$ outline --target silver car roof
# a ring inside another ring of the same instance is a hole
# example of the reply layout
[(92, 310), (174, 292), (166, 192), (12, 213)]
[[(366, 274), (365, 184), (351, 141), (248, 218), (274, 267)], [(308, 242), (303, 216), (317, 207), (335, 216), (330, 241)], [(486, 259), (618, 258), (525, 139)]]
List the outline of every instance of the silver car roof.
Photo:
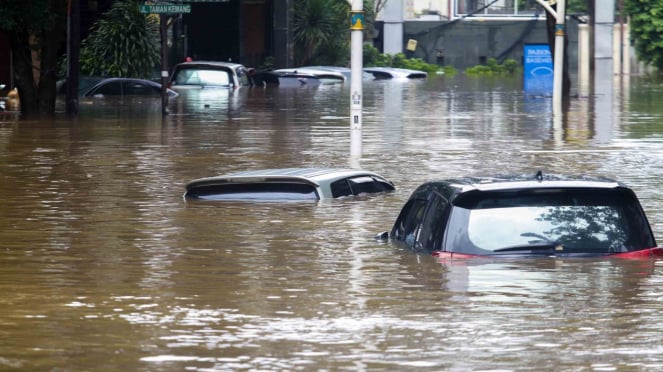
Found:
[(195, 187), (220, 183), (234, 183), (285, 182), (309, 184), (317, 188), (321, 199), (331, 198), (331, 191), (328, 186), (335, 181), (341, 179), (349, 177), (366, 176), (374, 176), (385, 179), (377, 173), (359, 169), (341, 168), (330, 168), (311, 167), (307, 168), (278, 168), (236, 172), (217, 176), (202, 178), (190, 181), (186, 186), (186, 191)]
[(176, 65), (176, 67), (179, 66), (202, 66), (206, 65), (211, 66), (215, 66), (231, 68), (244, 67), (242, 64), (235, 63), (231, 62), (213, 61), (209, 61), (201, 60), (199, 61), (183, 62)]
[(458, 179), (446, 180), (449, 184), (462, 190), (463, 192), (473, 190), (488, 191), (545, 188), (602, 188), (606, 189), (626, 186), (612, 179), (593, 177), (564, 176), (551, 174), (533, 175), (523, 175), (500, 177), (469, 177)]

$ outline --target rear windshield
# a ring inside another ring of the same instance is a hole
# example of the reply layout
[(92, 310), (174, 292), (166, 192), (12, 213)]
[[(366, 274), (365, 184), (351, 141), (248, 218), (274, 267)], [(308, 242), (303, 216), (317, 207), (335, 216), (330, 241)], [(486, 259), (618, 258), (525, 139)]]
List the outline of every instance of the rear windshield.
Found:
[(173, 86), (190, 85), (213, 86), (229, 86), (231, 83), (231, 77), (230, 72), (222, 69), (200, 68), (182, 68), (177, 70), (173, 79), (172, 84)]
[(615, 253), (631, 251), (654, 247), (655, 243), (648, 223), (634, 194), (629, 189), (596, 190), (578, 189), (532, 190), (525, 192), (479, 192), (459, 198), (455, 203), (451, 218), (451, 224), (463, 231), (454, 242), (448, 242), (451, 249), (461, 244), (474, 250), (476, 254), (516, 251), (520, 248), (554, 247), (561, 253)]
[(315, 187), (307, 184), (287, 183), (263, 183), (241, 184), (234, 183), (230, 184), (222, 184), (201, 186), (192, 188), (186, 192), (185, 197), (189, 199), (216, 200), (257, 200), (272, 201), (287, 200), (291, 201), (302, 200), (318, 200), (318, 196)]

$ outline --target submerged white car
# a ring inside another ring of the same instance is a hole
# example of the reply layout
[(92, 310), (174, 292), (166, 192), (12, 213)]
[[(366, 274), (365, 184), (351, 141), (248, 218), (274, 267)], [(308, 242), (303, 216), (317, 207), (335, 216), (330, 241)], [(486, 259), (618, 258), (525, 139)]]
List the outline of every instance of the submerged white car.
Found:
[(373, 172), (355, 169), (327, 168), (284, 168), (280, 169), (267, 169), (241, 172), (193, 180), (186, 185), (184, 199), (215, 200), (289, 201), (329, 199), (357, 195), (392, 191), (396, 189), (392, 182)]
[(426, 79), (428, 76), (427, 72), (418, 70), (406, 69), (402, 68), (384, 67), (366, 67), (362, 69), (366, 73), (372, 74), (376, 80), (393, 79)]
[(184, 90), (218, 88), (234, 88), (253, 85), (253, 81), (247, 68), (240, 64), (228, 62), (210, 61), (196, 61), (192, 62), (184, 62), (176, 65), (170, 78), (169, 83), (169, 88), (177, 91)]

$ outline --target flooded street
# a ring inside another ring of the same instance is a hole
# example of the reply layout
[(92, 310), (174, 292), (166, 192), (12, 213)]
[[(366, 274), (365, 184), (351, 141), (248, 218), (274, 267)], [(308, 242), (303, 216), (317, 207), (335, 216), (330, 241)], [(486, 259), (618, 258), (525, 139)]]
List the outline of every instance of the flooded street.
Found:
[[(663, 260), (549, 259), (468, 262), (438, 262), (435, 257), (411, 252), (394, 243), (375, 241), (374, 234), (389, 230), (413, 188), (428, 180), (458, 176), (537, 172), (606, 176), (623, 181), (637, 192), (660, 245), (663, 241), (663, 83), (642, 76), (616, 82), (612, 92), (573, 99), (566, 117), (552, 121), (550, 97), (524, 96), (521, 80), (475, 79), (460, 76), (407, 82), (365, 81), (361, 158), (350, 157), (349, 84), (312, 88), (241, 89), (235, 92), (208, 90), (171, 100), (170, 115), (162, 119), (160, 100), (124, 101), (97, 99), (82, 101), (78, 120), (18, 121), (9, 113), (0, 118), (0, 371), (143, 371), (482, 370), (652, 371), (663, 367)], [(345, 167), (356, 165), (381, 174), (397, 185), (394, 193), (313, 203), (184, 202), (184, 185), (192, 179), (247, 169), (320, 166)]]

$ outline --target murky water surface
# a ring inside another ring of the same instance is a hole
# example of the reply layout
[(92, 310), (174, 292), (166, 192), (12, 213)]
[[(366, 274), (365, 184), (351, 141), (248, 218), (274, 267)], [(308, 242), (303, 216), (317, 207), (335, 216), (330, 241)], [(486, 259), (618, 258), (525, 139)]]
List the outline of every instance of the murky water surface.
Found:
[[(97, 371), (214, 370), (650, 370), (663, 369), (663, 261), (641, 261), (537, 259), (533, 260), (447, 263), (372, 239), (375, 233), (389, 229), (410, 192), (425, 180), (473, 174), (544, 172), (598, 175), (616, 178), (636, 188), (659, 240), (663, 240), (663, 84), (645, 77), (615, 83), (612, 91), (574, 99), (565, 118), (552, 121), (549, 98), (524, 95), (519, 81), (469, 79), (457, 77), (414, 82), (364, 82), (363, 148), (359, 159), (350, 157), (349, 86), (322, 86), (316, 89), (248, 89), (232, 92), (210, 90), (171, 101), (171, 115), (162, 120), (159, 101), (84, 100), (79, 120), (17, 121), (9, 114), (0, 118), (0, 370), (93, 370)], [(354, 165), (376, 171), (396, 182), (395, 193), (313, 204), (187, 203), (182, 198), (185, 183), (191, 179), (239, 170), (278, 167)]]

